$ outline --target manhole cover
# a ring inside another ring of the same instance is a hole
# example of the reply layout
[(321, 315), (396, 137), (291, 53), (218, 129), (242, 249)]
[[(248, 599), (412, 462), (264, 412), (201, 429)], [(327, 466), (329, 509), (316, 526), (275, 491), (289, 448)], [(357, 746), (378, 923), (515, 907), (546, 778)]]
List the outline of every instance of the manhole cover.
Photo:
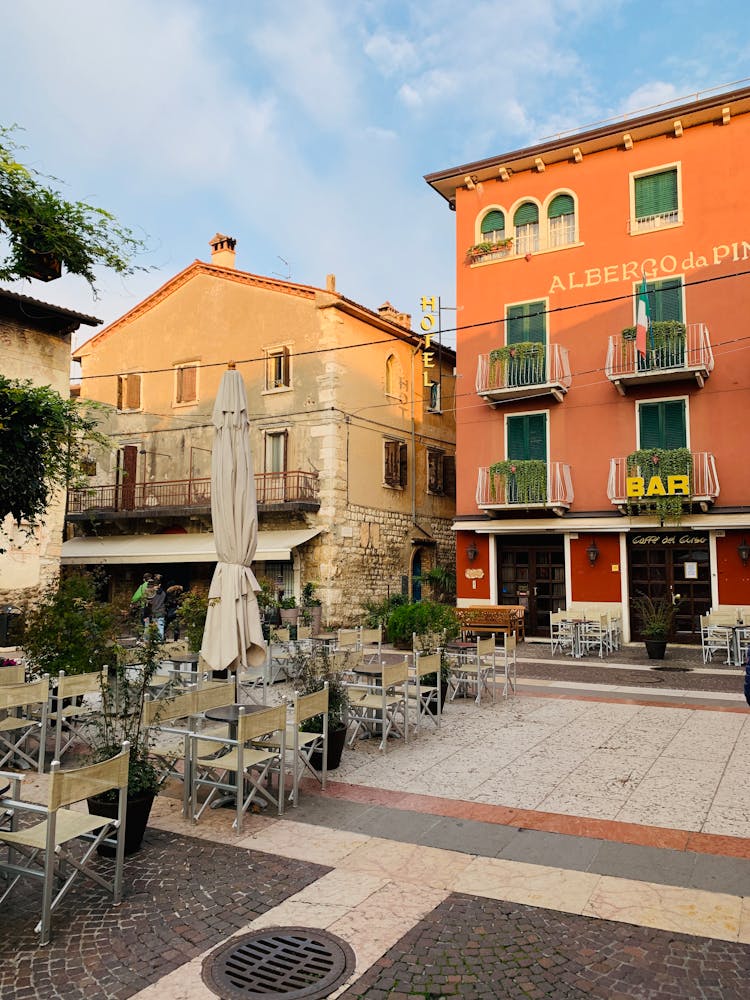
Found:
[(299, 927), (281, 927), (267, 929), (238, 937), (215, 951), (204, 960), (202, 974), (204, 983), (223, 1000), (244, 1000), (248, 998), (284, 998), (288, 1000), (322, 1000), (344, 982), (355, 968), (355, 956), (346, 942), (326, 932)]

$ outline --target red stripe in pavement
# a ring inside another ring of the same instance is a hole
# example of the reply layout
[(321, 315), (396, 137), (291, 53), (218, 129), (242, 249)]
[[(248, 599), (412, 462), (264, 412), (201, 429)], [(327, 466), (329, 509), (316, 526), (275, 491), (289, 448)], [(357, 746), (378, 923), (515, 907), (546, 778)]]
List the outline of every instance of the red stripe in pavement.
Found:
[(750, 839), (576, 816), (437, 797), (332, 781), (328, 782), (324, 793), (313, 779), (304, 782), (308, 791), (338, 799), (442, 816), (535, 830), (637, 845), (750, 859)]

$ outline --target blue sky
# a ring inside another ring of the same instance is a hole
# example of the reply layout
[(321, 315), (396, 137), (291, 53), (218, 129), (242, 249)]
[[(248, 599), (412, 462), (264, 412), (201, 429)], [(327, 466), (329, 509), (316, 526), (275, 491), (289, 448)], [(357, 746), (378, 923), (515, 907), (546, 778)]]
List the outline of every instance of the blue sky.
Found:
[(64, 180), (64, 195), (105, 207), (145, 238), (149, 250), (139, 262), (153, 270), (126, 279), (102, 272), (98, 302), (81, 279), (18, 285), (23, 292), (112, 321), (194, 259), (209, 259), (208, 240), (217, 230), (237, 237), (237, 267), (324, 287), (326, 273), (336, 273), (338, 291), (374, 309), (388, 299), (400, 310), (418, 314), (420, 295), (439, 295), (450, 305), (455, 296), (453, 214), (423, 180), (423, 174), (534, 143), (543, 137), (750, 77), (750, 15), (746, 4), (733, 0), (720, 4), (691, 0), (526, 0), (521, 4), (487, 0), (396, 2), (389, 0), (275, 0), (130, 0), (118, 3), (95, 0), (26, 0), (3, 9), (3, 58), (0, 62), (0, 124), (23, 126), (24, 162)]

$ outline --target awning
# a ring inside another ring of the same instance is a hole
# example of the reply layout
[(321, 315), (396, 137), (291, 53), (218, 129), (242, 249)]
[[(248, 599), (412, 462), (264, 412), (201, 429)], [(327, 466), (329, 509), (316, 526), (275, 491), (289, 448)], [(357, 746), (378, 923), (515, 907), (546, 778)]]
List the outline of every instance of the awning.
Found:
[[(215, 562), (217, 558), (212, 532), (177, 534), (124, 535), (98, 537), (78, 537), (65, 541), (62, 546), (61, 565), (88, 565), (166, 563)], [(321, 532), (322, 528), (259, 531), (255, 562), (276, 561), (289, 561), (294, 548), (302, 545)]]

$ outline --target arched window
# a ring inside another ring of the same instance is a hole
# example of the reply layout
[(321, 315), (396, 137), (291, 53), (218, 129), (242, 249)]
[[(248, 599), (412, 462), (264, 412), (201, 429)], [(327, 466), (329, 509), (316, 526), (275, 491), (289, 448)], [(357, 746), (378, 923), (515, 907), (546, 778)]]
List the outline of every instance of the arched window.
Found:
[(495, 209), (488, 212), (481, 221), (481, 236), (483, 241), (496, 243), (505, 239), (505, 214), (500, 210)]
[(525, 254), (539, 249), (539, 215), (538, 206), (532, 202), (524, 202), (519, 206), (514, 215), (514, 222), (516, 241), (515, 251), (519, 254)]
[(385, 377), (385, 395), (401, 398), (401, 366), (395, 354), (390, 354), (386, 360)]
[(575, 242), (575, 206), (573, 197), (568, 194), (560, 194), (553, 198), (548, 207), (548, 219), (549, 247), (563, 246)]

